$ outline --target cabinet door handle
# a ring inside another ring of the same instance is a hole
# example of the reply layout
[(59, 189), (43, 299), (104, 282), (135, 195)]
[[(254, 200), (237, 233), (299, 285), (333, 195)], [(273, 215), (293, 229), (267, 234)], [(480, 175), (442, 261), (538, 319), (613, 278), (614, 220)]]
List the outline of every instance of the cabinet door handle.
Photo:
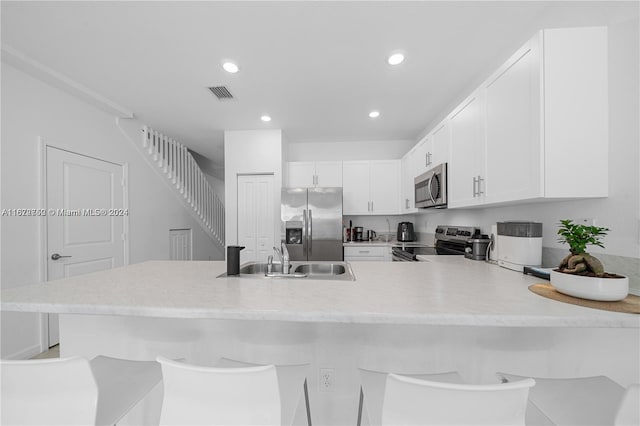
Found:
[(375, 211), (374, 210), (374, 204), (372, 200), (371, 202), (371, 212)]
[(405, 209), (409, 209), (410, 208), (409, 205), (409, 199), (407, 199), (409, 198), (405, 199)]
[(360, 250), (357, 252), (362, 253), (370, 253), (370, 251), (368, 250)]
[(481, 188), (481, 183), (485, 181), (484, 180), (479, 174), (478, 176), (478, 192), (477, 190), (478, 196), (485, 194), (484, 193), (484, 192)]
[(477, 178), (475, 177), (473, 177), (473, 196), (474, 198), (477, 197), (478, 194), (477, 193), (476, 186), (477, 182)]

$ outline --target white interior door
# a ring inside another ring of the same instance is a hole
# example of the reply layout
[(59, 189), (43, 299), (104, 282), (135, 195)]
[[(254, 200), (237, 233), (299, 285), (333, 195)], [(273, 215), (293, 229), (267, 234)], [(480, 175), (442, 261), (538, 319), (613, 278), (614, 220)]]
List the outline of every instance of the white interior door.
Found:
[(274, 192), (274, 175), (239, 175), (238, 180), (238, 245), (246, 247), (240, 253), (241, 263), (252, 261), (266, 261), (268, 255), (272, 254), (275, 243), (274, 214), (275, 207)]
[[(124, 175), (123, 166), (51, 147), (46, 147), (46, 199), (48, 212), (47, 219), (47, 280), (53, 280), (108, 269), (125, 264), (125, 222), (127, 214), (124, 197)], [(59, 342), (57, 315), (49, 315), (49, 347)]]

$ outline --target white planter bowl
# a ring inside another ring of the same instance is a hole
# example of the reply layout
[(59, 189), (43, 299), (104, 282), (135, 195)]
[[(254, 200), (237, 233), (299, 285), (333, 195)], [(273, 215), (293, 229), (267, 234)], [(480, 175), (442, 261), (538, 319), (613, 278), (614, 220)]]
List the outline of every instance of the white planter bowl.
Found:
[(552, 270), (550, 277), (552, 286), (558, 291), (565, 294), (585, 299), (601, 301), (616, 301), (624, 299), (628, 295), (629, 287), (629, 281), (628, 277), (618, 278), (603, 278), (582, 276), (562, 273)]

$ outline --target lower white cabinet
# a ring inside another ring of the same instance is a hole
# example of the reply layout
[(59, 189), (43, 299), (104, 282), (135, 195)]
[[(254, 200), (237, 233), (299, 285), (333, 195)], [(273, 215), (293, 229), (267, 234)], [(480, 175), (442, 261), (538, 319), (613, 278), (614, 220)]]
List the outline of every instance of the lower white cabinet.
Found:
[(387, 246), (368, 246), (360, 247), (346, 246), (344, 249), (344, 261), (348, 262), (351, 261), (392, 261), (391, 252), (391, 247)]

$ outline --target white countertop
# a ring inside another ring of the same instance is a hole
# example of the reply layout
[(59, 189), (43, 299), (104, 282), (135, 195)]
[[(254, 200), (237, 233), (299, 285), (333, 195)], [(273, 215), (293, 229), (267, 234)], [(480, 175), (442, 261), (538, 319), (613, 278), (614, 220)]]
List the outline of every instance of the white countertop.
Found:
[(369, 241), (343, 242), (343, 247), (433, 247), (433, 245), (429, 245), (424, 243), (416, 242), (399, 242), (394, 240), (389, 242), (379, 241)]
[(226, 271), (226, 263), (219, 261), (184, 262), (170, 261), (152, 261), (76, 277), (4, 290), (1, 294), (1, 308), (5, 311), (95, 314), (179, 318), (204, 318), (359, 323), (495, 326), (592, 327), (640, 327), (640, 315), (614, 313), (566, 304), (541, 297), (529, 291), (528, 286), (542, 280), (496, 266), (455, 256), (426, 256), (424, 262), (351, 262), (356, 281), (327, 281), (323, 280), (216, 277)]

